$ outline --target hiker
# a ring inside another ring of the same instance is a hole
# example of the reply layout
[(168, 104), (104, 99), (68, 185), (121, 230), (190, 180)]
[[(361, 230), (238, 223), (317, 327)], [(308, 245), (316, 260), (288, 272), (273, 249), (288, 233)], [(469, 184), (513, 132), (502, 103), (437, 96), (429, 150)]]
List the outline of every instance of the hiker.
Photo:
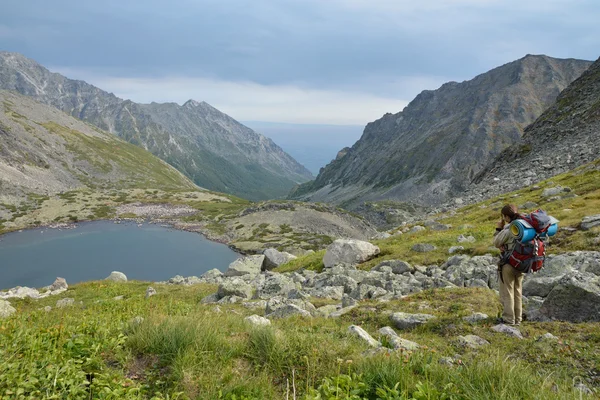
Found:
[(511, 232), (509, 228), (512, 221), (519, 218), (518, 209), (515, 204), (507, 204), (502, 208), (501, 213), (502, 219), (497, 224), (493, 242), (494, 246), (500, 249), (501, 253), (501, 261), (498, 269), (500, 280), (500, 299), (503, 306), (502, 322), (511, 325), (519, 325), (522, 320), (522, 285), (524, 274), (520, 272), (507, 262), (504, 256), (512, 250), (516, 243), (515, 237)]

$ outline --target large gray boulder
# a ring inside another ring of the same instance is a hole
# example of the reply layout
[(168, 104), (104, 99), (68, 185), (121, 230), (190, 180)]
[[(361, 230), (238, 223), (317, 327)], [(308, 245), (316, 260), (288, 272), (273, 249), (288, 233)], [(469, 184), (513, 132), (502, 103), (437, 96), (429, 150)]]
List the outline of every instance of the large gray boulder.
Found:
[(240, 258), (231, 263), (228, 268), (224, 275), (227, 277), (231, 277), (249, 275), (256, 275), (260, 274), (265, 257), (264, 255), (252, 255)]
[(6, 318), (10, 316), (16, 312), (16, 309), (12, 307), (10, 303), (9, 302), (4, 300), (0, 300), (0, 318)]
[(220, 285), (217, 292), (219, 299), (229, 296), (235, 296), (240, 297), (244, 299), (251, 299), (253, 295), (254, 290), (252, 286), (244, 281), (238, 278), (224, 280)]
[(105, 280), (116, 282), (127, 282), (127, 278), (125, 274), (121, 272), (117, 271), (113, 271)]
[(259, 289), (258, 294), (259, 299), (267, 299), (271, 298), (275, 296), (286, 296), (293, 290), (297, 289), (296, 284), (292, 279), (288, 277), (281, 274), (272, 274), (274, 275), (267, 276), (264, 282)]
[(354, 265), (362, 263), (371, 259), (380, 253), (380, 248), (368, 242), (358, 240), (338, 239), (328, 246), (323, 261), (325, 267), (330, 268), (338, 264), (347, 265)]
[(533, 276), (535, 277), (525, 279), (523, 283), (523, 295), (528, 296), (533, 296), (546, 297), (551, 291), (558, 283), (562, 277), (537, 277)]
[(467, 335), (463, 336), (459, 336), (458, 338), (458, 342), (460, 346), (476, 349), (483, 346), (489, 345), (490, 343), (486, 340), (478, 336), (474, 335)]
[(262, 327), (271, 325), (271, 321), (268, 319), (258, 315), (252, 315), (244, 318), (244, 321), (248, 323), (253, 326)]
[(427, 243), (418, 243), (414, 245), (413, 245), (411, 249), (412, 251), (419, 252), (429, 252), (433, 251), (437, 249), (437, 247), (431, 244)]
[(293, 314), (295, 309), (295, 308), (287, 307), (291, 305), (300, 309), (307, 312), (308, 314), (312, 315), (316, 312), (316, 308), (313, 304), (306, 300), (300, 299), (289, 299), (278, 296), (272, 298), (268, 300), (265, 309), (265, 315), (268, 317), (273, 314), (277, 312), (280, 308), (285, 308), (288, 310), (280, 313), (276, 315), (285, 314), (289, 312)]
[(417, 350), (420, 346), (416, 343), (402, 338), (390, 327), (386, 327), (380, 328), (378, 332), (383, 336), (387, 338), (387, 342), (390, 344), (393, 349), (398, 350), (402, 350), (413, 351)]
[(424, 324), (428, 321), (435, 318), (433, 315), (425, 314), (412, 314), (401, 312), (396, 312), (398, 313), (393, 313), (390, 317), (396, 328), (401, 329), (409, 329)]
[(581, 224), (581, 229), (586, 231), (592, 229), (593, 227), (600, 226), (600, 214), (596, 214), (598, 215), (588, 216), (584, 217)]
[(572, 272), (563, 277), (548, 295), (540, 309), (541, 314), (551, 319), (562, 320), (571, 322), (600, 321), (600, 278), (593, 274), (584, 272)]
[(264, 270), (271, 270), (280, 266), (288, 262), (297, 258), (297, 257), (289, 253), (285, 252), (281, 252), (273, 248), (269, 248), (263, 252), (265, 257), (263, 267)]

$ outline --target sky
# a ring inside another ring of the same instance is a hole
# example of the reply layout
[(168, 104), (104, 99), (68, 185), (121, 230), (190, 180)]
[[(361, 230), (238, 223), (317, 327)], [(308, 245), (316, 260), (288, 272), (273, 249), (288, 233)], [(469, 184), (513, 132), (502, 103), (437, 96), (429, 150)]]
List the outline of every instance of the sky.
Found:
[(189, 99), (205, 101), (239, 120), (316, 124), (364, 125), (388, 112), (397, 113), (422, 90), (438, 88), (443, 82), (468, 80), (491, 69), (529, 54), (544, 54), (555, 57), (594, 60), (600, 56), (600, 3), (596, 0), (357, 0), (107, 0), (100, 2), (73, 0), (0, 0), (0, 50), (19, 52), (70, 78), (84, 80), (121, 97), (140, 102), (184, 102)]

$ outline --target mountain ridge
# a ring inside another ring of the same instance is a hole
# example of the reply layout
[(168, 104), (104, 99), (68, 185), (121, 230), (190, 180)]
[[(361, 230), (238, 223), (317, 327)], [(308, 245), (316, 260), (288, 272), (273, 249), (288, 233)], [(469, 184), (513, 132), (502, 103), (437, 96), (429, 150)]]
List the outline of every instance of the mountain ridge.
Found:
[[(312, 174), (273, 142), (236, 121), (205, 102), (189, 100), (181, 106), (174, 103), (160, 103), (140, 104), (115, 96), (83, 81), (69, 79), (48, 69), (18, 53), (0, 52), (0, 89), (13, 90), (55, 107), (75, 117), (95, 125), (151, 152), (183, 172), (197, 184), (208, 189), (229, 193), (255, 200), (284, 196), (293, 186), (312, 178)], [(236, 139), (237, 143), (231, 143), (232, 138)], [(185, 116), (186, 124), (181, 122)]]
[(447, 82), (435, 90), (424, 90), (401, 111), (395, 114), (388, 113), (378, 120), (367, 124), (362, 136), (344, 156), (332, 162), (311, 182), (301, 185), (291, 192), (290, 198), (312, 201), (329, 201), (352, 208), (365, 201), (393, 200), (398, 201), (410, 201), (425, 205), (441, 204), (452, 196), (463, 191), (470, 181), (498, 154), (510, 145), (519, 141), (524, 128), (541, 114), (567, 85), (575, 80), (592, 62), (570, 59), (557, 59), (546, 56), (528, 55), (520, 59), (500, 66), (461, 83)]

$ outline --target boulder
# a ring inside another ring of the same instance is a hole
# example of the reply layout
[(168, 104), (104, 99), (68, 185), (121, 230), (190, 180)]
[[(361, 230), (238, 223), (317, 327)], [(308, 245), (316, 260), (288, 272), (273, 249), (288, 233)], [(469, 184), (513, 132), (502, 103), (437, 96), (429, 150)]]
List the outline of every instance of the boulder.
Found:
[[(265, 314), (268, 316), (276, 312), (281, 308), (285, 308), (290, 305), (291, 305), (309, 313), (311, 315), (316, 312), (316, 308), (313, 304), (306, 300), (298, 299), (289, 299), (277, 296), (279, 297), (274, 297), (268, 300), (265, 309)], [(293, 312), (293, 310), (290, 311)]]
[(462, 243), (473, 243), (477, 240), (472, 236), (465, 236), (461, 234), (457, 238), (457, 242)]
[(380, 248), (368, 242), (358, 240), (338, 239), (328, 246), (323, 261), (325, 268), (330, 268), (336, 265), (354, 265), (362, 263), (371, 259), (380, 253)]
[(329, 299), (336, 300), (342, 300), (344, 293), (344, 286), (327, 286), (320, 288), (316, 288), (311, 291), (312, 296), (319, 298)]
[(278, 308), (271, 313), (266, 315), (267, 318), (275, 319), (286, 318), (298, 315), (304, 317), (310, 318), (312, 317), (311, 313), (305, 310), (294, 304), (287, 304)]
[(117, 271), (113, 271), (105, 280), (116, 282), (127, 282), (127, 278), (125, 274), (121, 272)]
[(75, 300), (74, 298), (65, 298), (58, 300), (56, 304), (56, 308), (64, 308), (70, 306), (71, 306), (74, 304)]
[(337, 311), (338, 311), (339, 307), (336, 305), (325, 305), (318, 308), (315, 313), (315, 317), (316, 315), (318, 317), (329, 318), (331, 314)]
[(409, 272), (414, 272), (415, 268), (408, 263), (404, 261), (400, 260), (386, 260), (374, 267), (371, 271), (385, 272), (385, 267), (388, 267), (391, 272), (395, 274), (403, 274)]
[(273, 248), (269, 248), (263, 252), (265, 257), (263, 266), (263, 270), (271, 270), (280, 266), (298, 257), (286, 252), (281, 252)]
[(38, 299), (42, 297), (37, 289), (26, 287), (17, 286), (17, 287), (10, 289), (6, 292), (0, 292), (0, 299), (18, 298), (22, 299), (28, 297), (34, 299)]
[(342, 297), (342, 308), (344, 308), (352, 306), (356, 306), (358, 302), (357, 301), (357, 300), (353, 298), (346, 294)]
[(248, 275), (252, 276), (260, 274), (265, 257), (264, 255), (253, 255), (240, 258), (231, 263), (228, 268), (224, 275), (224, 276), (228, 277), (232, 277)]
[(489, 318), (487, 314), (481, 313), (475, 313), (469, 316), (463, 317), (463, 320), (469, 323), (471, 323), (473, 324), (486, 319)]
[(416, 343), (402, 338), (390, 327), (382, 327), (378, 332), (387, 339), (388, 343), (392, 346), (393, 349), (397, 350), (401, 350), (412, 351), (417, 350), (420, 346)]
[(352, 306), (344, 307), (336, 311), (329, 314), (329, 318), (338, 318), (348, 313), (357, 306), (353, 305)]
[(209, 304), (216, 303), (218, 302), (220, 298), (218, 294), (219, 293), (214, 293), (202, 298), (202, 299), (200, 303), (203, 304)]
[(463, 336), (459, 336), (458, 339), (459, 345), (470, 348), (475, 349), (490, 344), (488, 341), (478, 336), (474, 335), (467, 335)]
[(0, 318), (7, 318), (16, 312), (16, 309), (13, 307), (11, 305), (8, 301), (2, 300), (0, 300)]
[(448, 251), (449, 254), (453, 254), (459, 251), (465, 250), (463, 246), (453, 246), (449, 248)]
[(593, 227), (600, 226), (600, 214), (596, 214), (598, 215), (588, 216), (584, 217), (582, 221), (580, 226), (582, 230), (587, 230), (585, 231), (592, 229)]
[(291, 291), (296, 289), (296, 283), (290, 278), (281, 274), (272, 274), (274, 275), (267, 276), (264, 282), (259, 289), (258, 294), (259, 299), (268, 299), (275, 296), (287, 296)]
[(412, 251), (419, 252), (429, 252), (433, 251), (437, 249), (434, 245), (427, 243), (418, 243), (414, 245), (413, 245), (411, 249)]
[(155, 289), (151, 287), (148, 287), (145, 293), (145, 297), (146, 299), (157, 294), (157, 293)]
[(563, 277), (555, 287), (551, 290), (540, 309), (540, 313), (548, 318), (573, 322), (578, 322), (591, 321), (596, 322), (600, 321), (600, 278), (593, 274), (584, 272), (572, 272)]
[(65, 279), (60, 277), (57, 277), (53, 284), (48, 288), (51, 292), (58, 291), (65, 291), (68, 289), (68, 285)]
[(219, 270), (215, 268), (208, 271), (201, 275), (201, 279), (203, 282), (210, 283), (221, 283), (221, 282), (223, 278), (223, 273)]
[(564, 190), (565, 189), (561, 186), (555, 186), (557, 187), (548, 188), (544, 189), (542, 193), (542, 197), (548, 197), (555, 196), (563, 192)]
[(249, 284), (242, 280), (238, 278), (228, 279), (223, 281), (219, 286), (217, 293), (219, 299), (223, 298), (227, 296), (235, 296), (240, 297), (244, 299), (249, 299), (253, 297), (254, 288)]
[(398, 313), (393, 313), (390, 317), (396, 328), (401, 329), (409, 329), (424, 324), (428, 321), (435, 318), (433, 315), (425, 314), (412, 314), (401, 312), (396, 312)]
[(562, 277), (534, 277), (529, 278), (525, 279), (523, 283), (523, 295), (528, 296), (533, 296), (546, 297), (551, 291), (558, 283)]
[(507, 335), (521, 339), (523, 339), (523, 337), (520, 331), (516, 327), (510, 326), (503, 324), (499, 324), (492, 327), (491, 326), (491, 330), (495, 332), (507, 334)]
[(250, 324), (254, 326), (259, 326), (259, 327), (271, 325), (271, 321), (268, 319), (258, 315), (250, 315), (252, 316), (245, 317), (244, 320), (245, 321)]
[(411, 233), (415, 233), (423, 231), (427, 230), (426, 229), (424, 226), (416, 225), (407, 232)]
[(372, 336), (359, 326), (353, 325), (351, 325), (348, 330), (348, 332), (352, 335), (357, 337), (361, 339), (369, 345), (369, 346), (374, 347), (380, 347), (381, 343), (372, 337)]

